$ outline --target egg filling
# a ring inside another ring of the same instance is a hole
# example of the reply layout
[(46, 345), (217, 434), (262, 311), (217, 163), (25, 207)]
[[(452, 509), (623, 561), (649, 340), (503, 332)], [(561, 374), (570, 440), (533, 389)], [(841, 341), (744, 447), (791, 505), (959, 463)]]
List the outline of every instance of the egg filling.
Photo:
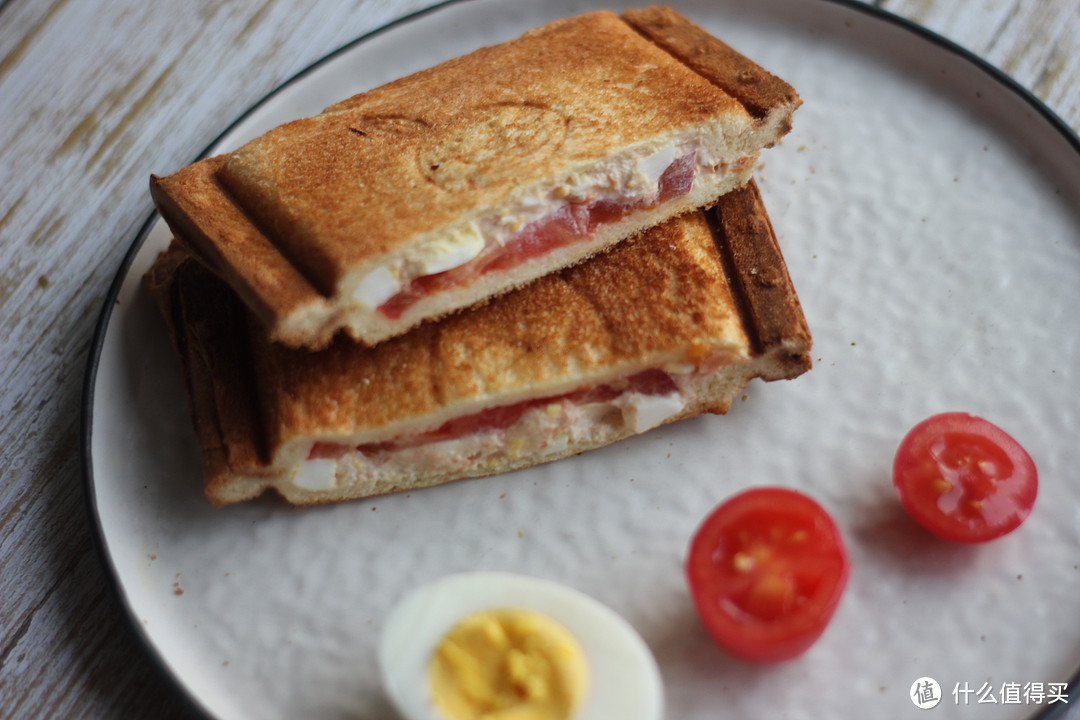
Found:
[(414, 304), (431, 295), (470, 284), (490, 272), (504, 272), (567, 245), (590, 240), (601, 226), (615, 223), (634, 212), (652, 208), (688, 194), (700, 178), (715, 178), (744, 171), (753, 158), (742, 158), (733, 162), (720, 160), (710, 148), (682, 145), (663, 148), (649, 155), (628, 158), (574, 178), (550, 190), (545, 196), (528, 199), (511, 211), (477, 221), (471, 221), (416, 249), (417, 256), (373, 269), (360, 280), (353, 292), (353, 303), (375, 310), (386, 318), (397, 319)]
[(588, 669), (582, 649), (573, 635), (560, 624), (545, 615), (529, 610), (505, 608), (475, 613), (458, 622), (442, 639), (432, 655), (428, 675), (432, 703), (446, 720), (568, 720), (583, 700), (588, 682)]
[(463, 468), (504, 459), (558, 457), (571, 446), (588, 445), (604, 435), (625, 430), (638, 434), (649, 430), (682, 413), (694, 392), (693, 381), (700, 373), (670, 373), (653, 368), (607, 384), (586, 387), (570, 393), (521, 401), (457, 417), (430, 431), (406, 435), (383, 442), (354, 445), (316, 441), (291, 483), (307, 490), (330, 490), (341, 485), (367, 483), (377, 492), (385, 492), (397, 472), (423, 473), (434, 468)]

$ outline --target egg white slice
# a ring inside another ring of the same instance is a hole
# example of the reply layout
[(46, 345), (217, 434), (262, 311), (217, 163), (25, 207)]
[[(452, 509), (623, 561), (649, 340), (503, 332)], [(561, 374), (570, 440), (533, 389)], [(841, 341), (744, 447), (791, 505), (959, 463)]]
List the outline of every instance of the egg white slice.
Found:
[(624, 618), (589, 596), (557, 583), (527, 576), (497, 572), (471, 572), (447, 576), (414, 590), (398, 604), (385, 621), (379, 649), (379, 658), (385, 687), (392, 702), (405, 720), (441, 720), (429, 697), (428, 670), (431, 655), (446, 632), (464, 617), (483, 610), (506, 607), (527, 609), (545, 614), (564, 626), (578, 640), (588, 664), (590, 678), (584, 701), (572, 720), (660, 720), (663, 708), (662, 680), (656, 662), (646, 643)]

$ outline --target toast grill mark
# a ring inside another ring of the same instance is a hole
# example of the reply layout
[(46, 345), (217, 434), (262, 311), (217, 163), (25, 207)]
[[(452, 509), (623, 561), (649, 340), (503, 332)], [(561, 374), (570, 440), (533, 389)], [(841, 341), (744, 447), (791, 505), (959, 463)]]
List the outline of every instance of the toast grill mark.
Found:
[(557, 152), (564, 142), (568, 131), (568, 119), (562, 113), (539, 105), (503, 103), (476, 107), (452, 119), (453, 126), (435, 142), (421, 149), (418, 160), (420, 170), (426, 179), (442, 190), (453, 192), (503, 183), (514, 178), (522, 167), (536, 162)]
[(392, 115), (384, 116), (366, 116), (359, 119), (355, 124), (348, 127), (351, 132), (363, 137), (377, 136), (402, 138), (419, 135), (430, 130), (430, 124), (422, 119), (405, 116)]

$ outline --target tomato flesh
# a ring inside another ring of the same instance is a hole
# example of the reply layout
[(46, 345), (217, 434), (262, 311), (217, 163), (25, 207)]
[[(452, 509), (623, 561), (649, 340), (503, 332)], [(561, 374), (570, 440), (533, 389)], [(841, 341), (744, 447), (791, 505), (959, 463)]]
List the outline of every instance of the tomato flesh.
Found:
[(952, 412), (932, 416), (912, 428), (899, 445), (894, 461), (893, 480), (903, 506), (917, 522), (936, 535), (947, 540), (969, 543), (983, 542), (1005, 535), (1018, 527), (1031, 513), (1037, 494), (1037, 470), (1030, 456), (1017, 441), (989, 421), (964, 413)]
[(685, 568), (690, 591), (703, 625), (717, 643), (734, 656), (753, 662), (776, 662), (791, 659), (805, 652), (822, 634), (835, 611), (847, 581), (850, 565), (839, 530), (826, 511), (810, 497), (786, 488), (766, 487), (744, 491), (721, 504), (706, 518), (692, 540)]

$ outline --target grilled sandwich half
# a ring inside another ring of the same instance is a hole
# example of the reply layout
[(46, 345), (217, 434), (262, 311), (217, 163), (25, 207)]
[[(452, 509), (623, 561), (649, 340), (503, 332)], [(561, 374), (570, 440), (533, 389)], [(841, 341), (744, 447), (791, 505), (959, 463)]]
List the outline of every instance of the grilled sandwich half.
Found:
[(792, 88), (671, 9), (654, 7), (621, 15), (597, 11), (545, 25), (511, 41), (474, 52), (345, 100), (316, 116), (287, 123), (225, 155), (208, 158), (169, 175), (151, 178), (152, 198), (176, 237), (234, 289), (274, 340), (296, 347), (324, 348), (340, 330), (368, 346), (403, 333), (421, 323), (486, 300), (593, 255), (642, 230), (704, 205), (748, 181), (761, 150), (776, 143), (789, 129), (800, 98)]

